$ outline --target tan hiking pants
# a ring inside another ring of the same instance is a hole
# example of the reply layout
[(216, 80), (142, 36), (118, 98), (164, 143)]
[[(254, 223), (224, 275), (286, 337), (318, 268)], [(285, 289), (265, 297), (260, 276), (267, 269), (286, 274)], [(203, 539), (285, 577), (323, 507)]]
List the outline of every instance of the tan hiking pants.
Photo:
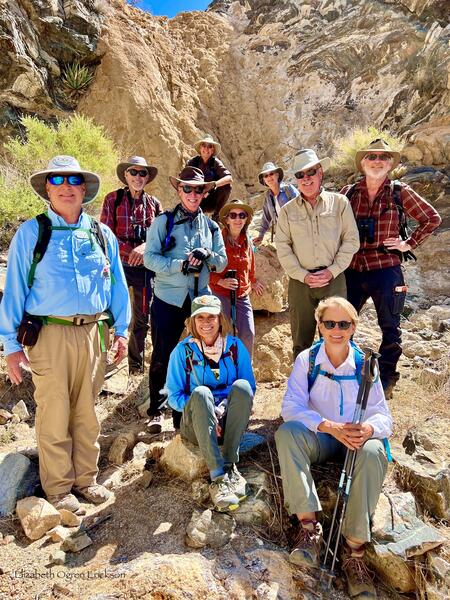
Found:
[[(83, 326), (49, 324), (42, 327), (37, 344), (28, 351), (35, 391), (36, 413), (35, 425), (39, 459), (40, 478), (42, 487), (47, 496), (69, 492), (73, 486), (84, 487), (95, 483), (98, 471), (97, 464), (99, 453), (98, 439), (100, 428), (94, 407), (97, 396), (103, 383), (106, 363), (106, 352), (102, 354), (97, 321)], [(109, 341), (108, 327), (104, 326), (106, 349)]]

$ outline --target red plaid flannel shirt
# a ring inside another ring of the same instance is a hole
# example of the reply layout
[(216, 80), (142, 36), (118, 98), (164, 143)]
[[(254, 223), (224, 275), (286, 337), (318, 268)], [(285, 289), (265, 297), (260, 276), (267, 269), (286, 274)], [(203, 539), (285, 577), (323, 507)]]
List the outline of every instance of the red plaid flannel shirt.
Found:
[[(399, 236), (399, 224), (398, 213), (392, 195), (390, 179), (386, 179), (380, 187), (372, 204), (369, 205), (368, 192), (365, 177), (356, 184), (355, 191), (350, 201), (356, 218), (375, 217), (375, 229), (374, 242), (370, 244), (366, 241), (362, 242), (359, 250), (354, 256), (349, 267), (358, 271), (364, 271), (390, 267), (401, 264), (400, 257), (393, 253), (384, 253), (378, 250), (387, 238), (395, 238)], [(441, 223), (441, 218), (434, 208), (408, 185), (401, 183), (401, 198), (405, 215), (417, 221), (418, 225), (407, 241), (413, 250), (422, 243)], [(351, 186), (346, 186), (340, 191), (345, 195)]]
[(128, 257), (133, 248), (137, 247), (142, 242), (135, 240), (135, 226), (139, 225), (148, 228), (156, 217), (162, 212), (162, 207), (160, 201), (155, 197), (143, 192), (140, 198), (136, 200), (131, 199), (128, 188), (126, 188), (121, 202), (115, 211), (115, 205), (117, 194), (117, 190), (107, 194), (104, 200), (101, 215), (99, 220), (109, 226), (116, 236), (118, 240), (121, 259), (123, 263), (127, 263)]

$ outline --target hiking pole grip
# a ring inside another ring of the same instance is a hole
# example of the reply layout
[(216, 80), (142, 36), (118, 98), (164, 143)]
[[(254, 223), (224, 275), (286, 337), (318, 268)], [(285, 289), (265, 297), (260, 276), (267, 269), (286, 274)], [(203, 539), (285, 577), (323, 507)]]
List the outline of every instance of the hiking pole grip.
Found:
[(199, 278), (200, 274), (199, 272), (195, 272), (194, 275), (194, 298), (196, 298), (198, 297), (199, 287)]

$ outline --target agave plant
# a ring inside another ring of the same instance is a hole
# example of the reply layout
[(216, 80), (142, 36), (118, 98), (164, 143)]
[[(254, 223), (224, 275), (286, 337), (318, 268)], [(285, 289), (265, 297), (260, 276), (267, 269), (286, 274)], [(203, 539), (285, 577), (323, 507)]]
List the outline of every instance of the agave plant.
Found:
[(82, 65), (78, 61), (67, 65), (63, 71), (63, 76), (62, 78), (63, 84), (66, 89), (67, 93), (70, 98), (75, 98), (85, 91), (91, 83), (94, 77), (93, 71), (87, 65)]

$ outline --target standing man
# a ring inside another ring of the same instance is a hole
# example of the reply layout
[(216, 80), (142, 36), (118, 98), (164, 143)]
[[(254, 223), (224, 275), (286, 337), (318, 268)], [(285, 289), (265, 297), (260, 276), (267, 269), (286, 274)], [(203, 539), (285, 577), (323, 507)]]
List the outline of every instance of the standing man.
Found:
[(204, 176), (205, 182), (213, 182), (210, 191), (206, 193), (201, 203), (201, 207), (204, 212), (212, 213), (212, 219), (218, 222), (220, 210), (227, 202), (231, 193), (232, 185), (232, 178), (231, 173), (217, 156), (220, 151), (221, 147), (220, 143), (214, 140), (210, 134), (206, 134), (203, 138), (197, 141), (194, 147), (198, 154), (187, 162), (186, 166), (191, 166), (200, 169)]
[(275, 239), (279, 261), (289, 277), (288, 297), (291, 321), (291, 330), (293, 341), (293, 359), (312, 344), (316, 328), (314, 312), (320, 300), (330, 296), (346, 297), (346, 289), (344, 271), (350, 263), (352, 257), (359, 247), (358, 232), (349, 202), (342, 194), (325, 191), (322, 186), (323, 173), (329, 166), (330, 158), (319, 159), (312, 149), (303, 149), (294, 159), (294, 169), (300, 196), (281, 207), (278, 222)]
[(127, 161), (119, 164), (116, 170), (118, 178), (126, 186), (108, 194), (104, 200), (100, 220), (109, 226), (118, 239), (120, 254), (131, 297), (132, 315), (128, 352), (129, 373), (142, 372), (144, 367), (144, 356), (145, 340), (148, 329), (148, 315), (152, 289), (152, 273), (144, 267), (143, 260), (147, 230), (156, 216), (162, 212), (161, 204), (157, 198), (146, 193), (144, 189), (157, 175), (157, 168), (148, 164), (144, 158), (137, 156), (130, 156)]
[(180, 201), (172, 212), (166, 213), (156, 218), (148, 232), (144, 258), (145, 266), (155, 272), (154, 296), (151, 308), (151, 332), (153, 347), (150, 368), (150, 405), (148, 412), (150, 417), (149, 428), (150, 433), (159, 433), (161, 429), (161, 413), (159, 408), (164, 399), (162, 392), (165, 382), (170, 354), (177, 344), (183, 330), (186, 318), (190, 316), (191, 304), (194, 297), (210, 293), (208, 286), (210, 270), (223, 271), (227, 264), (227, 259), (223, 239), (217, 224), (203, 214), (200, 205), (205, 195), (213, 184), (205, 181), (202, 171), (192, 167), (185, 167), (180, 173), (178, 178), (170, 177), (170, 182), (177, 191)]
[[(406, 290), (401, 264), (402, 260), (412, 256), (411, 251), (421, 244), (441, 224), (441, 218), (433, 207), (406, 184), (391, 181), (387, 174), (399, 164), (401, 154), (392, 150), (384, 140), (378, 139), (356, 153), (355, 162), (357, 170), (363, 173), (364, 177), (354, 185), (344, 187), (342, 192), (348, 196), (358, 225), (361, 245), (346, 272), (348, 299), (359, 313), (369, 296), (373, 299), (382, 333), (382, 339), (379, 351), (381, 355), (379, 360), (381, 380), (387, 397), (391, 396), (394, 387), (399, 378), (397, 364), (402, 352), (401, 340), (400, 317), (404, 305)], [(419, 223), (417, 227), (408, 237), (403, 221), (406, 215)]]
[[(35, 388), (36, 416), (35, 423), (41, 484), (48, 501), (57, 508), (77, 512), (80, 508), (79, 501), (70, 491), (97, 505), (111, 497), (111, 492), (97, 483), (100, 428), (94, 405), (103, 382), (109, 338), (108, 318), (116, 331), (112, 348), (115, 363), (121, 361), (127, 352), (127, 330), (130, 318), (128, 290), (119, 255), (117, 240), (109, 228), (94, 221), (82, 210), (82, 206), (93, 200), (98, 192), (100, 181), (96, 174), (80, 168), (78, 161), (70, 156), (56, 156), (50, 161), (46, 170), (35, 173), (29, 178), (33, 189), (48, 205), (46, 218), (41, 215), (22, 224), (15, 235), (9, 249), (8, 266), (4, 296), (0, 306), (0, 336), (3, 341), (9, 377), (16, 386), (22, 382), (21, 365), (30, 365)], [(45, 230), (50, 237), (44, 244)], [(44, 221), (44, 227), (39, 225), (39, 220)]]

